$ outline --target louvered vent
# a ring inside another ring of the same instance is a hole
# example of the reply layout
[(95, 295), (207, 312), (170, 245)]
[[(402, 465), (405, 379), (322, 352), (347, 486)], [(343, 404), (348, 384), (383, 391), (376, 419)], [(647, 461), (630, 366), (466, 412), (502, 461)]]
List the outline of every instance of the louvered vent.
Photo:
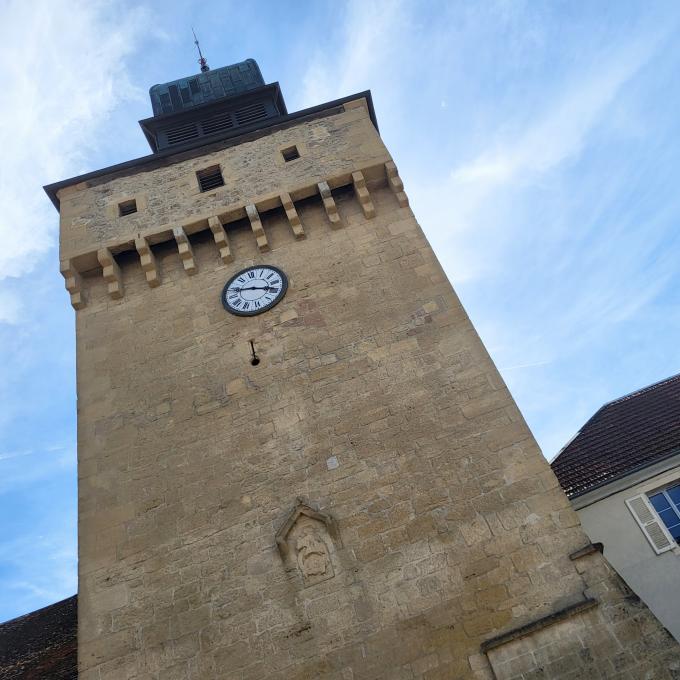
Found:
[[(180, 87), (173, 84), (167, 92), (159, 94), (159, 105), (164, 113), (170, 108), (174, 110), (183, 105), (188, 108), (180, 115), (159, 121), (157, 128), (154, 123), (147, 127), (145, 120), (143, 126), (147, 134), (155, 137), (155, 150), (201, 143), (204, 137), (216, 139), (233, 135), (247, 128), (251, 129), (268, 120), (272, 120), (281, 116), (277, 102), (263, 98), (253, 101), (254, 98), (239, 100), (239, 104), (231, 101), (224, 101), (218, 105), (204, 106), (195, 105), (195, 98), (205, 95), (205, 89), (195, 79), (187, 81)], [(294, 148), (290, 153), (297, 153)], [(195, 108), (189, 112), (189, 107)]]
[(137, 206), (135, 198), (127, 201), (121, 202), (118, 207), (119, 207), (119, 216), (126, 216), (137, 212)]
[(220, 166), (213, 166), (197, 172), (197, 176), (201, 191), (204, 192), (211, 190), (224, 185), (224, 181), (222, 176)]
[(227, 112), (201, 122), (201, 125), (204, 135), (208, 135), (227, 129), (232, 128), (234, 125), (231, 112)]
[(190, 122), (166, 130), (167, 139), (169, 144), (173, 145), (182, 143), (198, 137), (199, 135), (199, 131), (197, 126), (194, 122)]
[(245, 125), (267, 117), (266, 109), (263, 102), (258, 102), (242, 108), (236, 111), (235, 114), (238, 125)]

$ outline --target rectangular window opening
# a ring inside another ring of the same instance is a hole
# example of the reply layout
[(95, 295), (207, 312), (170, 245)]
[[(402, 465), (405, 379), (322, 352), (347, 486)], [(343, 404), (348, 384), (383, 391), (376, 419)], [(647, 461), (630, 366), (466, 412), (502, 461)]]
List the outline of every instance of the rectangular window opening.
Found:
[(680, 485), (676, 482), (671, 486), (652, 494), (648, 494), (649, 500), (666, 527), (677, 543), (680, 543)]
[(294, 144), (293, 146), (283, 149), (281, 152), (285, 162), (289, 162), (298, 158), (300, 158), (300, 154), (297, 148)]
[(135, 199), (132, 199), (119, 203), (119, 216), (126, 216), (137, 212), (137, 205)]
[(197, 172), (197, 177), (200, 187), (201, 192), (206, 192), (221, 186), (224, 186), (224, 181), (222, 175), (220, 166), (216, 165)]

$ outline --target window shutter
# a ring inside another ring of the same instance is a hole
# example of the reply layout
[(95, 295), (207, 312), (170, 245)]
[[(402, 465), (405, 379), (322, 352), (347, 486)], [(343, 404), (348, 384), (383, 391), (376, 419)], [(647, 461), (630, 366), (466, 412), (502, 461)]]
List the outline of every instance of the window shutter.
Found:
[(657, 555), (672, 549), (676, 543), (660, 519), (657, 515), (645, 494), (640, 494), (625, 501), (631, 513), (652, 546)]

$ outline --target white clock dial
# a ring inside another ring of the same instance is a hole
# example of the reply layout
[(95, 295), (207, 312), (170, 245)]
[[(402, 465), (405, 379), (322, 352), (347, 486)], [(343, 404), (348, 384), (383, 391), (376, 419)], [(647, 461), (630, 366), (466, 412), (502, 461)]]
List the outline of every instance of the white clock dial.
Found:
[(286, 292), (288, 283), (286, 275), (278, 268), (271, 266), (254, 266), (243, 270), (233, 276), (224, 287), (222, 295), (222, 303), (226, 310), (233, 314), (243, 316), (252, 316), (270, 309), (282, 299)]

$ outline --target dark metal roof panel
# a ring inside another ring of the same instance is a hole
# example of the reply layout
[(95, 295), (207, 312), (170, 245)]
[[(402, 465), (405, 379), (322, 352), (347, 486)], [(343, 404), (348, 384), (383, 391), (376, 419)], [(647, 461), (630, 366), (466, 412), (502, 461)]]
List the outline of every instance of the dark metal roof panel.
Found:
[(149, 91), (154, 116), (164, 115), (189, 110), (197, 106), (244, 93), (265, 85), (259, 66), (253, 58), (245, 61), (178, 79), (166, 83), (153, 85)]

